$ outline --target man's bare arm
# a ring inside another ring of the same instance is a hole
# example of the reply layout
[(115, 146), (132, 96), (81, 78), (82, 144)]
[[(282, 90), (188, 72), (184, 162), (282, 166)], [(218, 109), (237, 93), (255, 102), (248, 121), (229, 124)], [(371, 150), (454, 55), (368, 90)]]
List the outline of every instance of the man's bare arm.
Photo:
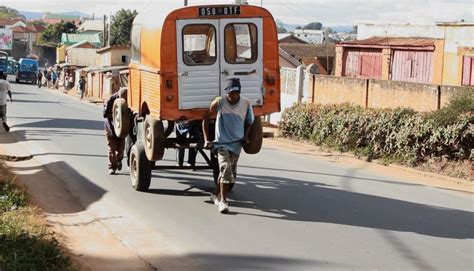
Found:
[(206, 112), (203, 117), (202, 127), (204, 136), (205, 143), (205, 147), (209, 145), (209, 126), (210, 118), (211, 116), (215, 116), (217, 113), (218, 100), (216, 99), (211, 103), (210, 107)]

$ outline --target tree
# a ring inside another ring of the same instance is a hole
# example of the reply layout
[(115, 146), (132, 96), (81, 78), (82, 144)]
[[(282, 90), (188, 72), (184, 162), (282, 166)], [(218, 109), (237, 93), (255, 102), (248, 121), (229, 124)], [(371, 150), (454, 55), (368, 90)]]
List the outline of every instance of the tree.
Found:
[(112, 20), (110, 30), (110, 45), (125, 45), (130, 44), (130, 37), (132, 25), (134, 19), (138, 13), (135, 9), (134, 11), (122, 9), (116, 13), (112, 16)]
[(276, 18), (277, 32), (280, 33), (288, 33), (287, 29), (285, 28), (284, 24), (281, 20), (277, 19)]
[(351, 34), (357, 34), (358, 28), (358, 27), (359, 26), (355, 25), (350, 33)]
[(52, 43), (57, 44), (61, 41), (61, 37), (63, 33), (76, 33), (77, 29), (77, 27), (74, 23), (61, 21), (62, 22), (52, 25), (48, 25), (44, 32), (41, 35), (41, 39), (43, 43)]
[(21, 15), (17, 10), (4, 6), (0, 6), (0, 19), (4, 19), (19, 18), (25, 19), (25, 16)]
[(322, 23), (318, 22), (314, 22), (310, 23), (303, 27), (304, 30), (321, 30), (322, 28)]

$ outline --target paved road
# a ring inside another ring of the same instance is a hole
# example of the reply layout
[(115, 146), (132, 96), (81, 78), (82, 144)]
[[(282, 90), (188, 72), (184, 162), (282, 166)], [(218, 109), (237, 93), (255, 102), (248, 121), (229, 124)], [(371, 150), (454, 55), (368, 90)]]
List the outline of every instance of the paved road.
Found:
[[(34, 86), (13, 84), (15, 103), (9, 105), (8, 113), (13, 135), (20, 141), (27, 141), (36, 158), (50, 160), (49, 169), (59, 175), (87, 208), (106, 195), (133, 213), (153, 230), (159, 232), (185, 255), (195, 260), (204, 269), (224, 270), (245, 269), (293, 270), (354, 269), (474, 270), (474, 203), (472, 195), (405, 182), (396, 177), (311, 156), (278, 150), (267, 144), (259, 155), (243, 155), (240, 160), (238, 184), (231, 196), (231, 213), (227, 215), (218, 214), (217, 208), (208, 201), (208, 193), (213, 187), (211, 173), (206, 171), (154, 171), (150, 193), (140, 193), (132, 190), (127, 169), (117, 176), (106, 175), (106, 148), (100, 106), (78, 102), (75, 98), (38, 89)], [(174, 152), (167, 151), (163, 163), (174, 164)], [(167, 260), (182, 260), (178, 257)]]

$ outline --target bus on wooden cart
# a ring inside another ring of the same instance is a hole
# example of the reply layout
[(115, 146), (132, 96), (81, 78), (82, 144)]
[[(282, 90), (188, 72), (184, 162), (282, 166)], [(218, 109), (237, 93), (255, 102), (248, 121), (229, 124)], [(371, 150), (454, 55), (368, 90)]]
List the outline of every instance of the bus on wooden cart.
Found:
[[(132, 185), (135, 190), (146, 191), (150, 185), (152, 169), (212, 169), (215, 182), (219, 171), (216, 158), (200, 139), (189, 139), (184, 143), (169, 135), (173, 133), (174, 122), (182, 121), (202, 120), (212, 101), (216, 97), (225, 95), (223, 89), (228, 78), (239, 78), (242, 86), (241, 95), (251, 100), (256, 118), (251, 128), (250, 145), (244, 145), (244, 151), (249, 154), (259, 153), (262, 143), (262, 125), (260, 116), (280, 111), (280, 87), (278, 42), (276, 24), (271, 14), (264, 8), (247, 5), (210, 5), (178, 8), (169, 13), (164, 20), (159, 20), (153, 7), (137, 15), (133, 23), (131, 38), (131, 61), (129, 65), (129, 74), (127, 99), (116, 99), (113, 109), (113, 120), (116, 134), (123, 138), (128, 137), (133, 143), (129, 157), (130, 172)], [(166, 149), (188, 149), (195, 148), (201, 155), (208, 165), (188, 167), (157, 165), (154, 162), (162, 159)]]

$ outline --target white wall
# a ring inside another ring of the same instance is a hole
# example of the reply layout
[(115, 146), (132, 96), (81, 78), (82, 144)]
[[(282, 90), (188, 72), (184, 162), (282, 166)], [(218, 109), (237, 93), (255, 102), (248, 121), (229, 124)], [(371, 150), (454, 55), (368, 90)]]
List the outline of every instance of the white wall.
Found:
[(435, 38), (443, 38), (444, 36), (443, 29), (442, 29), (435, 25), (414, 25), (406, 24), (404, 25), (400, 24), (396, 25), (386, 24), (362, 24), (358, 24), (358, 28), (357, 39), (359, 40), (366, 39), (372, 37), (412, 37)]

